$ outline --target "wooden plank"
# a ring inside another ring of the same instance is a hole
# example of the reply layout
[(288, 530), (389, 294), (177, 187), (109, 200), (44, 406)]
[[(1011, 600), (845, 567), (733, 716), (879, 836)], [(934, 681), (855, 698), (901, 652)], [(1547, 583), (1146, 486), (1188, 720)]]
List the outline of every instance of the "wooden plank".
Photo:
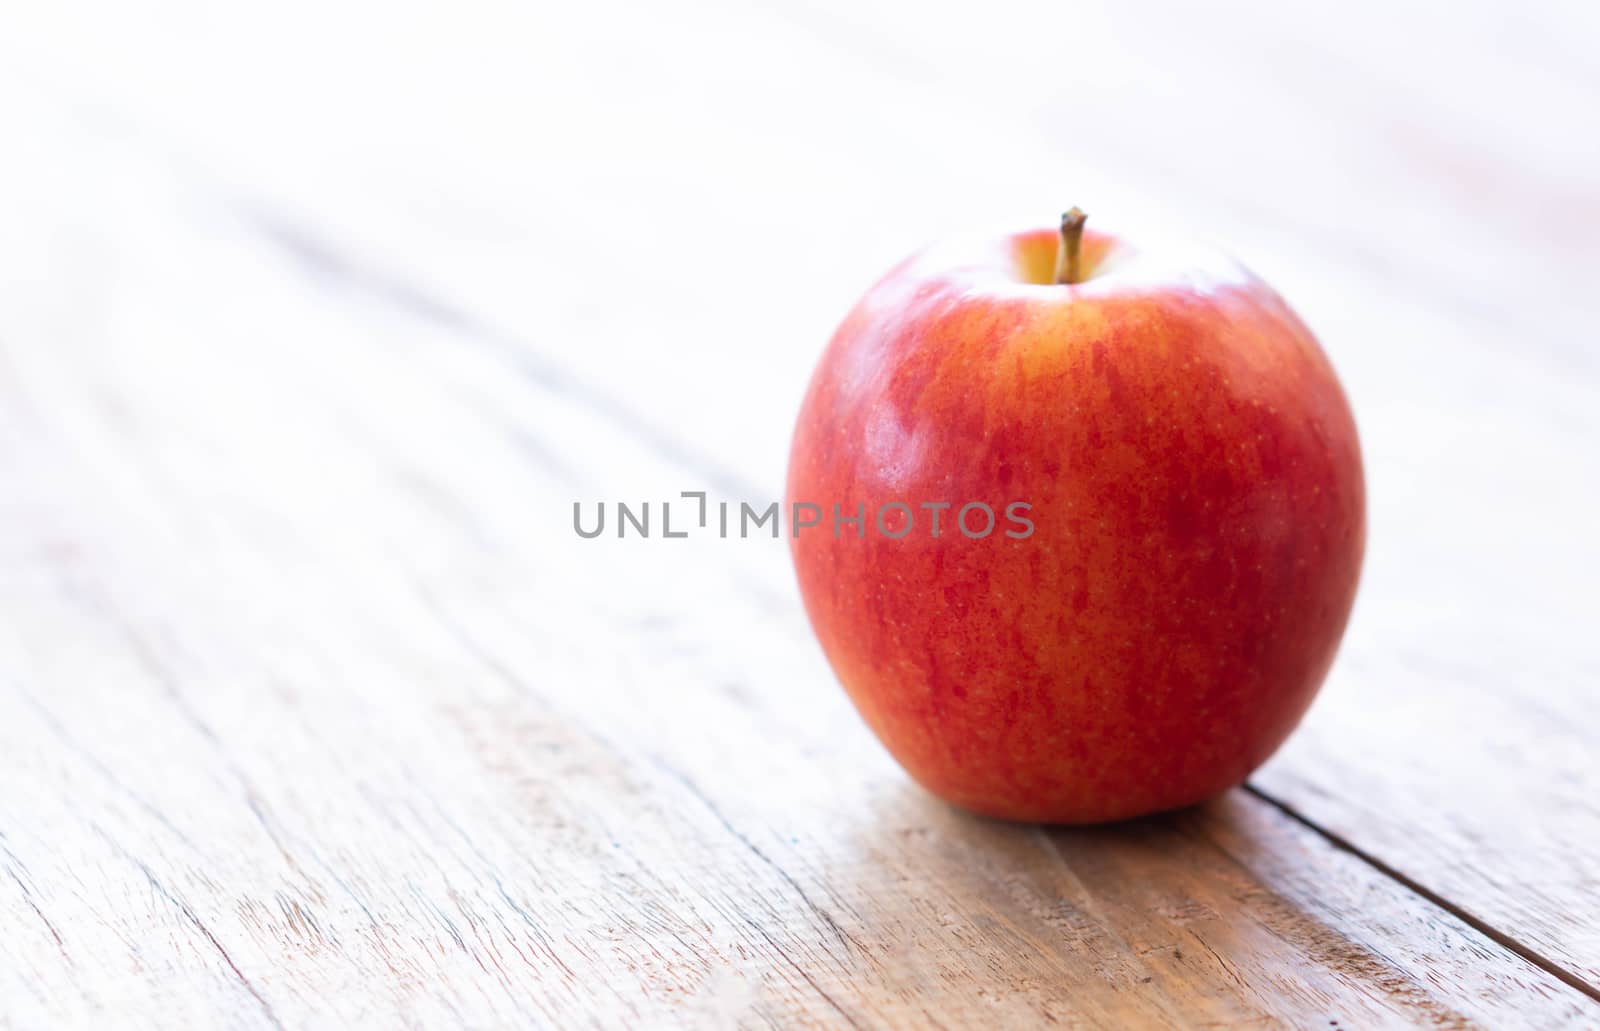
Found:
[[(825, 1026), (1576, 1025), (1595, 1016), (1589, 1001), (1245, 793), (1185, 814), (1110, 828), (1050, 832), (965, 818), (911, 788), (867, 736), (830, 679), (790, 598), (782, 541), (577, 540), (567, 522), (569, 498), (690, 488), (708, 471), (650, 452), (627, 413), (608, 413), (531, 367), (509, 375), (496, 337), (327, 263), (307, 264), (202, 206), (139, 161), (104, 153), (101, 170), (124, 187), (114, 198), (70, 195), (84, 219), (71, 235), (31, 231), (64, 215), (43, 193), (5, 213), (41, 251), (0, 248), (0, 273), (31, 286), (0, 302), (0, 477), (6, 484), (0, 571), (0, 836), (0, 1015), (19, 1026), (101, 1021), (292, 1026), (314, 1023)], [(78, 290), (40, 290), (73, 269)]]
[[(197, 19), (193, 47), (150, 69), (166, 38), (136, 12), (109, 17), (98, 34), (46, 24), (12, 63), (182, 173), (188, 187), (312, 263), (345, 263), (365, 284), (492, 327), (509, 369), (533, 364), (674, 453), (698, 452), (728, 481), (776, 491), (792, 411), (817, 348), (859, 289), (915, 240), (975, 221), (1038, 219), (1072, 198), (1116, 224), (1127, 215), (1225, 234), (1317, 328), (1347, 382), (1367, 446), (1372, 532), (1366, 579), (1340, 664), (1304, 728), (1258, 779), (1260, 788), (1590, 987), (1600, 984), (1600, 868), (1592, 682), (1600, 651), (1587, 619), (1600, 546), (1589, 528), (1596, 492), (1592, 290), (1600, 212), (1586, 188), (1600, 173), (1595, 136), (1575, 131), (1600, 100), (1595, 66), (1581, 57), (1598, 35), (1591, 4), (1544, 5), (1506, 15), (1497, 5), (1349, 4), (1324, 24), (1260, 3), (1204, 7), (1152, 2), (1090, 10), (1019, 3), (986, 9), (984, 22), (941, 18), (902, 4), (812, 4), (775, 13), (726, 4), (673, 13), (596, 4), (521, 13), (487, 4), (442, 24), (417, 11), (386, 18), (380, 46), (369, 46), (370, 19), (280, 12), (261, 24)], [(292, 77), (277, 75), (278, 54), (310, 34)], [(1070, 40), (1070, 59), (1041, 55), (1037, 40)]]

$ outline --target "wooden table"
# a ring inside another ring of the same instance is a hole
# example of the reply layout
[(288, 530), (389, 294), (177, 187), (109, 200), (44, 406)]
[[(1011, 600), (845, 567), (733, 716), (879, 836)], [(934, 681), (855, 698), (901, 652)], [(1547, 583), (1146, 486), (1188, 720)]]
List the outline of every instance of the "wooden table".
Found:
[[(1597, 770), (1600, 251), (1600, 24), (1594, 5), (1379, 2), (1306, 14), (1287, 5), (1136, 0), (1095, 8), (1007, 1), (945, 12), (906, 0), (696, 4), (272, 4), (224, 15), (198, 0), (152, 0), (81, 16), (66, 4), (17, 5), (0, 37), (0, 883), (0, 1026), (1127, 1027), (1600, 1026), (1600, 775)], [(792, 411), (820, 346), (855, 295), (915, 243), (973, 224), (1043, 224), (1074, 202), (1112, 226), (1141, 222), (1219, 239), (1280, 288), (1318, 332), (1345, 380), (1365, 439), (1372, 522), (1363, 592), (1334, 674), (1298, 735), (1249, 785), (1201, 809), (1109, 828), (1053, 830), (972, 820), (912, 788), (853, 715), (804, 624), (781, 540), (579, 540), (570, 527), (572, 501), (778, 498)]]

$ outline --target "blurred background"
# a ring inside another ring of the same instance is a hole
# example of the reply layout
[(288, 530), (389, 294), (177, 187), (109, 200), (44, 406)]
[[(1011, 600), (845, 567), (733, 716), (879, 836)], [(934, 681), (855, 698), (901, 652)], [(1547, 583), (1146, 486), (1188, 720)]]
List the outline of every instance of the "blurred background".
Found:
[[(1317, 15), (1251, 3), (988, 4), (979, 18), (906, 3), (691, 4), (669, 12), (641, 4), (452, 3), (278, 4), (263, 8), (153, 0), (137, 4), (12, 6), (2, 40), (12, 153), (4, 165), (13, 239), (26, 212), (67, 261), (71, 233), (104, 234), (108, 214), (130, 220), (159, 187), (188, 192), (197, 219), (208, 205), (254, 227), (310, 225), (341, 247), (505, 322), (595, 382), (619, 359), (648, 372), (612, 389), (641, 408), (708, 392), (712, 377), (796, 388), (836, 313), (909, 247), (971, 224), (1047, 222), (1064, 203), (1223, 240), (1276, 281), (1331, 334), (1352, 303), (1395, 305), (1385, 345), (1425, 336), (1428, 310), (1470, 313), (1482, 336), (1451, 351), (1493, 343), (1545, 368), (1590, 367), (1590, 350), (1570, 334), (1598, 255), (1594, 62), (1600, 15), (1591, 4), (1359, 3)], [(784, 420), (764, 417), (703, 446), (770, 463)], [(717, 417), (758, 414), (738, 407), (740, 390), (715, 390)]]

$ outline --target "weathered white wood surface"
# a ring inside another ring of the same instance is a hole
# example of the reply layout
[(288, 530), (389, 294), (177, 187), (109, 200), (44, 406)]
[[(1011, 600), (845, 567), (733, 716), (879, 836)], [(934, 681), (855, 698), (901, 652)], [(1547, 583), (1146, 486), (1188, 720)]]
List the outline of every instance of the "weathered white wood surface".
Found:
[[(1579, 117), (1597, 107), (1593, 14), (1581, 6), (1512, 12), (1387, 4), (1313, 26), (1270, 8), (1147, 4), (1097, 11), (1002, 5), (975, 21), (889, 5), (631, 7), (278, 8), (227, 17), (178, 1), (96, 12), (27, 9), (0, 45), (0, 333), (0, 1022), (192, 1023), (862, 1024), (1375, 1023), (1594, 1024), (1600, 948), (1595, 682), (1595, 302), (1600, 155)], [(572, 499), (776, 496), (789, 417), (815, 352), (854, 293), (917, 239), (974, 221), (1038, 221), (1064, 202), (1223, 235), (1297, 303), (1344, 373), (1365, 436), (1373, 509), (1368, 575), (1342, 660), (1307, 724), (1256, 785), (1200, 812), (1102, 831), (1040, 833), (959, 818), (911, 789), (854, 720), (805, 631), (779, 543), (575, 541)]]

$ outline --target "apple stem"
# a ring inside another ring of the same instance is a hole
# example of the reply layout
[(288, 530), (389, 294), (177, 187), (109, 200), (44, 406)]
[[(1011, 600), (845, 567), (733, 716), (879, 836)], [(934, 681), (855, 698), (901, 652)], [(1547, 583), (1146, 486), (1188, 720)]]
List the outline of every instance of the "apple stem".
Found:
[(1080, 268), (1081, 243), (1087, 215), (1075, 206), (1062, 215), (1055, 271), (1055, 282), (1059, 284), (1075, 284), (1081, 281)]

